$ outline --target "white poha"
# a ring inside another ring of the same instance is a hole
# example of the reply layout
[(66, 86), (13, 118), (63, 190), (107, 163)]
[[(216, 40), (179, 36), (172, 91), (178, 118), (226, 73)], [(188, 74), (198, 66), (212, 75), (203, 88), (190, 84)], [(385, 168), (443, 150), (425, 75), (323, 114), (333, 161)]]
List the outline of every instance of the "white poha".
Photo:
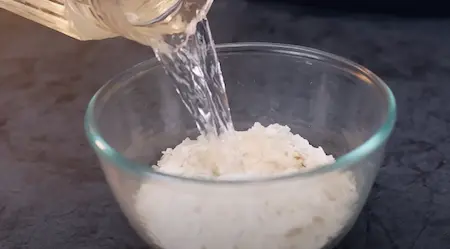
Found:
[[(353, 175), (349, 172), (334, 171), (325, 174), (291, 179), (278, 182), (241, 185), (202, 184), (186, 182), (170, 182), (154, 179), (143, 184), (135, 197), (135, 210), (148, 235), (161, 247), (167, 249), (320, 249), (339, 233), (353, 217), (358, 196)], [(305, 139), (291, 133), (289, 127), (276, 124), (265, 127), (258, 123), (246, 131), (233, 131), (216, 138), (199, 137), (195, 140), (186, 139), (173, 149), (167, 149), (154, 169), (164, 173), (188, 177), (213, 179), (217, 181), (261, 177), (268, 177), (305, 171), (334, 162), (332, 155), (326, 155), (321, 147), (315, 148)]]

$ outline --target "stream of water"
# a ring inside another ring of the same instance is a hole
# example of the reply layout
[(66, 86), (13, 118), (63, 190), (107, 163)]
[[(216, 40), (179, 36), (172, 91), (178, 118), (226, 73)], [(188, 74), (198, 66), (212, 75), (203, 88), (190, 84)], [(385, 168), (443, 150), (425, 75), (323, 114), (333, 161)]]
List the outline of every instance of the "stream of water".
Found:
[(204, 135), (219, 135), (228, 130), (233, 130), (233, 125), (229, 108), (225, 85), (222, 75), (220, 64), (216, 53), (215, 46), (207, 18), (197, 23), (197, 28), (194, 34), (181, 36), (185, 39), (181, 43), (178, 37), (171, 37), (164, 41), (165, 49), (161, 50), (154, 48), (157, 57), (163, 65), (167, 73), (174, 79), (174, 83), (178, 93), (182, 100), (194, 119), (199, 130)]

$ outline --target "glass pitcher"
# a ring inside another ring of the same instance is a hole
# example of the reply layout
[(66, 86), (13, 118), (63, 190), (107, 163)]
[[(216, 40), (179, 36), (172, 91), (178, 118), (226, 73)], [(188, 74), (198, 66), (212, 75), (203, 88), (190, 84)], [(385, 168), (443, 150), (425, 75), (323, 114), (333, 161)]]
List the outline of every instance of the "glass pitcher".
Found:
[(0, 0), (0, 7), (65, 34), (79, 40), (98, 40), (118, 36), (122, 36), (150, 46), (164, 35), (170, 35), (184, 32), (188, 33), (195, 29), (196, 23), (205, 17), (211, 6), (213, 0)]

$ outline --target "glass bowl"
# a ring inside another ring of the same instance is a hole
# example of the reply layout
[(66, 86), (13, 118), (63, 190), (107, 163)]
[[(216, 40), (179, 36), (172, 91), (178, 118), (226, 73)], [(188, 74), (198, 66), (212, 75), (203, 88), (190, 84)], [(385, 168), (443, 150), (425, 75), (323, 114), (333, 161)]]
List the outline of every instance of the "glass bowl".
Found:
[(236, 249), (263, 248), (314, 249), (331, 248), (348, 232), (362, 209), (375, 178), (384, 154), (385, 144), (393, 129), (396, 117), (395, 99), (387, 85), (369, 70), (341, 57), (305, 47), (264, 43), (243, 43), (218, 46), (218, 56), (221, 64), (236, 130), (248, 129), (256, 122), (266, 125), (273, 123), (288, 125), (293, 132), (309, 140), (312, 145), (321, 147), (336, 158), (335, 163), (305, 172), (282, 176), (253, 180), (219, 181), (192, 179), (168, 175), (154, 171), (150, 166), (158, 161), (164, 149), (175, 146), (187, 137), (196, 137), (198, 132), (192, 119), (176, 93), (171, 79), (155, 59), (143, 62), (115, 77), (99, 90), (90, 102), (86, 115), (85, 126), (88, 138), (98, 157), (107, 180), (120, 206), (134, 228), (146, 242), (154, 246), (166, 249)]

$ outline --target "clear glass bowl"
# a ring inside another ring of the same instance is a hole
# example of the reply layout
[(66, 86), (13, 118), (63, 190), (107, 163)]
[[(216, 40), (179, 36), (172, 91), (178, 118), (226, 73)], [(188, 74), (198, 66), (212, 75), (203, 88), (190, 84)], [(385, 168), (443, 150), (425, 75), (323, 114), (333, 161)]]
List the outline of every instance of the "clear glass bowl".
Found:
[(149, 243), (165, 249), (212, 249), (285, 248), (314, 249), (331, 248), (350, 229), (361, 210), (372, 186), (384, 154), (385, 144), (393, 129), (396, 117), (395, 99), (387, 85), (367, 69), (338, 56), (304, 47), (263, 43), (218, 45), (218, 54), (227, 88), (232, 115), (237, 130), (247, 129), (257, 121), (265, 125), (276, 123), (290, 126), (293, 132), (303, 136), (316, 146), (322, 146), (327, 153), (335, 155), (336, 163), (306, 172), (279, 177), (249, 181), (212, 181), (183, 178), (155, 172), (149, 165), (155, 164), (165, 149), (176, 145), (186, 138), (198, 135), (193, 121), (180, 100), (169, 78), (155, 59), (143, 62), (117, 76), (99, 90), (90, 103), (86, 115), (85, 126), (88, 137), (99, 158), (108, 182), (119, 204), (135, 230)]

